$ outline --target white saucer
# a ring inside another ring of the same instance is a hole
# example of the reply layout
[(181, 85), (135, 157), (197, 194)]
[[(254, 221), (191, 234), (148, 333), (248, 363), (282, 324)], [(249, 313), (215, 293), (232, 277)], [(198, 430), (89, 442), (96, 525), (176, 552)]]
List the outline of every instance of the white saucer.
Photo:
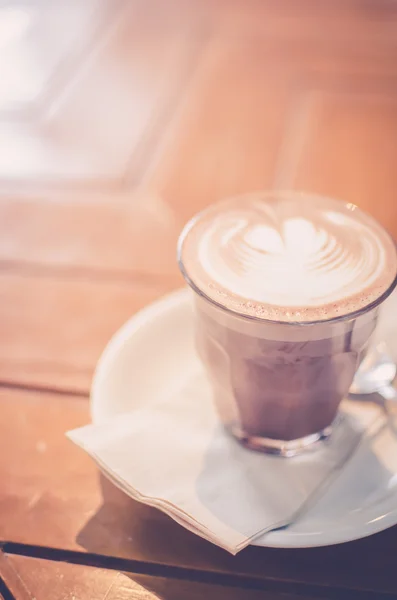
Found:
[[(192, 314), (188, 290), (181, 290), (161, 299), (137, 314), (122, 327), (109, 343), (98, 364), (94, 378), (91, 393), (91, 410), (93, 422), (97, 423), (140, 406), (145, 406), (156, 400), (159, 386), (165, 386), (170, 395), (181, 387), (191, 373), (197, 371), (197, 358), (194, 350)], [(348, 541), (367, 536), (397, 524), (397, 474), (390, 471), (380, 479), (369, 465), (365, 472), (342, 474), (314, 508), (294, 526), (267, 534), (255, 541), (256, 545), (289, 548), (324, 546)], [(394, 298), (389, 300), (387, 311), (389, 318), (387, 327), (381, 322), (380, 334), (392, 335), (390, 317), (396, 333), (397, 297), (394, 293)], [(391, 348), (396, 345), (397, 335), (393, 335)]]

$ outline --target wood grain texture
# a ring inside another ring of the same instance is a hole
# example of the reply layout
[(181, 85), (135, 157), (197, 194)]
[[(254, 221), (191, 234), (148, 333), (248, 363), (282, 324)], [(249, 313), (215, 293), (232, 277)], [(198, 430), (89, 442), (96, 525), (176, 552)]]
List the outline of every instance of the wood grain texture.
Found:
[[(14, 598), (20, 600), (32, 600), (32, 595), (12, 563), (0, 549), (0, 598), (5, 598), (5, 600), (14, 600)], [(1, 588), (3, 588), (3, 596), (1, 593)]]
[(231, 3), (224, 2), (218, 3), (219, 29), (225, 34), (249, 39), (266, 37), (272, 44), (275, 64), (287, 63), (299, 78), (302, 87), (314, 77), (326, 87), (334, 81), (342, 88), (373, 79), (381, 86), (384, 78), (395, 78), (396, 70), (395, 58), (397, 49), (396, 44), (397, 14), (394, 2), (383, 0), (377, 3), (370, 0), (328, 2), (321, 0), (300, 0), (296, 2), (289, 0), (242, 3), (238, 0)]
[(30, 275), (17, 273), (0, 275), (0, 317), (1, 327), (0, 356), (0, 380), (4, 383), (17, 383), (21, 385), (45, 387), (68, 390), (88, 394), (94, 367), (106, 343), (122, 324), (138, 310), (168, 291), (175, 288), (175, 281), (145, 282), (145, 278), (120, 283), (117, 279), (112, 282), (97, 280), (87, 281), (74, 276), (36, 272)]
[[(37, 543), (51, 545), (55, 536), (63, 546), (74, 530), (81, 528), (101, 504), (100, 492), (97, 486), (97, 473), (90, 460), (67, 440), (64, 434), (68, 430), (89, 422), (88, 403), (86, 399), (62, 397), (2, 390), (0, 394), (1, 422), (0, 493), (1, 540), (14, 540), (17, 528), (25, 540), (36, 538)], [(10, 433), (5, 435), (6, 428)]]
[[(160, 578), (141, 577), (133, 577), (137, 586), (135, 593), (141, 592), (142, 596), (138, 596), (139, 600), (181, 600), (201, 600), (205, 598), (209, 600), (320, 600), (320, 596), (314, 595), (308, 596), (300, 594), (288, 593), (286, 594), (278, 592), (257, 591), (248, 589), (238, 589), (225, 586), (219, 586), (189, 582), (181, 582), (170, 579)], [(116, 595), (112, 600), (118, 600)]]
[[(86, 598), (90, 600), (198, 600), (205, 597), (209, 600), (296, 600), (308, 600), (308, 597), (239, 589), (172, 580), (163, 578), (154, 578), (134, 575), (127, 572), (112, 571), (88, 566), (49, 561), (43, 559), (12, 555), (0, 556), (0, 571), (10, 590), (17, 600), (30, 600), (48, 598), (56, 600), (81, 600)], [(316, 596), (311, 596), (311, 600), (316, 600)]]
[[(40, 125), (50, 155), (33, 144), (32, 136), (13, 152), (22, 128), (36, 125), (4, 120), (8, 137), (4, 159), (28, 161), (31, 153), (45, 171), (13, 181), (11, 164), (0, 178), (0, 215), (2, 222), (0, 261), (24, 261), (45, 264), (127, 272), (136, 269), (156, 274), (175, 273), (173, 250), (179, 229), (188, 217), (214, 200), (255, 189), (292, 186), (291, 169), (300, 166), (296, 186), (353, 198), (383, 220), (396, 219), (390, 194), (393, 185), (393, 135), (397, 72), (397, 14), (392, 2), (380, 1), (376, 10), (371, 2), (314, 2), (307, 0), (275, 2), (208, 2), (173, 0), (166, 6), (158, 0), (114, 3), (113, 12), (106, 0), (86, 1), (65, 7), (66, 17), (80, 23), (75, 34), (86, 39), (85, 51), (74, 42), (74, 55), (61, 71), (65, 89), (57, 88), (43, 106), (48, 114)], [(36, 20), (52, 23), (57, 13), (39, 6)], [(52, 42), (63, 47), (53, 55), (62, 56), (75, 38)], [(362, 149), (366, 148), (366, 168), (354, 169), (355, 156), (363, 166)], [(35, 29), (27, 39), (31, 47), (39, 35)], [(343, 156), (343, 168), (329, 169)], [(353, 163), (349, 173), (344, 172), (350, 159)], [(6, 196), (10, 176), (14, 183)], [(149, 239), (153, 251), (145, 251)], [(80, 53), (83, 59), (73, 68)], [(337, 119), (335, 130), (328, 125)]]
[(279, 150), (289, 109), (294, 93), (287, 77), (278, 71), (272, 59), (271, 49), (266, 44), (234, 43), (227, 39), (215, 39), (204, 54), (181, 108), (167, 130), (163, 142), (146, 175), (145, 183), (162, 197), (184, 221), (212, 202), (234, 194), (272, 187)]
[(0, 238), (0, 269), (4, 271), (11, 268), (23, 270), (29, 273), (29, 269), (48, 266), (53, 273), (57, 267), (61, 274), (66, 272), (72, 275), (113, 279), (130, 280), (135, 276), (155, 276), (160, 279), (177, 276), (176, 251), (176, 242), (182, 223), (179, 215), (157, 194), (127, 191), (123, 194), (104, 194), (100, 196), (81, 193), (73, 199), (61, 194), (24, 198), (6, 197), (0, 198), (0, 219), (2, 230)]
[[(57, 600), (78, 600), (86, 598), (92, 600), (126, 599), (137, 600), (143, 598), (138, 586), (132, 579), (120, 573), (84, 566), (53, 562), (32, 558), (9, 556), (3, 556), (2, 562), (7, 569), (5, 580), (9, 589), (17, 600), (39, 600), (47, 598)], [(155, 600), (155, 595), (147, 597)]]
[(372, 93), (350, 94), (311, 93), (306, 96), (305, 101), (307, 105), (300, 114), (296, 114), (296, 119), (302, 122), (295, 124), (295, 135), (301, 138), (295, 142), (300, 149), (294, 160), (291, 155), (290, 172), (285, 171), (285, 176), (291, 186), (333, 196), (357, 204), (376, 218), (397, 237), (397, 204), (395, 200), (395, 191), (397, 183), (396, 164), (397, 148), (397, 95), (378, 94), (375, 89)]
[[(311, 2), (295, 11), (290, 3), (282, 3), (279, 11), (270, 3), (266, 3), (254, 15), (258, 26), (221, 29), (204, 51), (183, 103), (170, 124), (143, 182), (160, 195), (185, 220), (215, 200), (256, 189), (297, 187), (336, 195), (343, 200), (355, 201), (384, 222), (397, 219), (390, 196), (394, 187), (394, 139), (397, 72), (396, 61), (397, 17), (395, 11), (372, 17), (359, 9), (346, 17), (349, 24), (358, 16), (358, 26), (350, 30), (341, 27), (343, 9), (310, 13)], [(243, 5), (241, 13), (251, 14)]]

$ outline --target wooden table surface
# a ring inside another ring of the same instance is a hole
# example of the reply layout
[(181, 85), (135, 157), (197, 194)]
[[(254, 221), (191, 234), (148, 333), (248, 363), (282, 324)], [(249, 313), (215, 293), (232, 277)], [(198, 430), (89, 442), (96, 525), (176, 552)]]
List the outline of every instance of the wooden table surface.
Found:
[(180, 227), (195, 211), (224, 196), (257, 189), (292, 188), (327, 194), (360, 204), (397, 235), (397, 3), (392, 0), (56, 0), (5, 0), (0, 7), (0, 598), (22, 600), (227, 599), (380, 599), (397, 597), (397, 527), (370, 538), (335, 547), (299, 550), (249, 548), (234, 557), (188, 532), (159, 512), (131, 501), (100, 476), (93, 463), (64, 437), (64, 431), (89, 422), (88, 394), (94, 366), (109, 337), (133, 312), (182, 283), (175, 264), (175, 244)]

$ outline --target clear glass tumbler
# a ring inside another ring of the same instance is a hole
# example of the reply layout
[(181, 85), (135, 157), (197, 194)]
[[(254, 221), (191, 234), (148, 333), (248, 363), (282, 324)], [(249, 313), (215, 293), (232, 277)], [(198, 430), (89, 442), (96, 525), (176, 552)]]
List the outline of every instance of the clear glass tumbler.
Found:
[(179, 250), (179, 266), (194, 294), (196, 344), (199, 355), (205, 367), (212, 385), (214, 399), (221, 421), (231, 434), (249, 448), (287, 456), (295, 455), (312, 444), (330, 435), (342, 399), (347, 394), (357, 369), (365, 353), (376, 325), (379, 307), (396, 285), (397, 279), (374, 303), (348, 315), (309, 323), (296, 323), (273, 321), (241, 314), (222, 305), (206, 295), (193, 281), (182, 259), (181, 242), (189, 232), (188, 226), (182, 235)]

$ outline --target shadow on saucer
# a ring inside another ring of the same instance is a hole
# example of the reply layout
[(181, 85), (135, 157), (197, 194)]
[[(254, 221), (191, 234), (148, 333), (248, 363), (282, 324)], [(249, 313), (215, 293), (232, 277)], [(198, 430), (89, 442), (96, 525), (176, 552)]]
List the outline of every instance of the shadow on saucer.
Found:
[[(196, 484), (197, 494), (203, 504), (223, 523), (244, 534), (254, 533), (258, 522), (255, 518), (259, 515), (266, 521), (263, 509), (263, 498), (267, 499), (267, 519), (279, 514), (286, 497), (292, 493), (300, 494), (306, 485), (311, 486), (311, 473), (313, 466), (308, 468), (305, 456), (287, 459), (267, 455), (265, 462), (263, 454), (245, 449), (221, 428), (216, 430), (207, 452), (201, 472)], [(396, 481), (391, 485), (392, 478), (397, 474), (397, 436), (386, 420), (384, 425), (372, 436), (363, 439), (353, 455), (331, 481), (330, 485), (325, 484), (313, 501), (309, 497), (307, 510), (305, 504), (297, 521), (310, 531), (314, 526), (328, 528), (331, 518), (336, 528), (339, 522), (342, 529), (348, 527), (347, 513), (354, 514), (363, 510), (370, 511), (396, 490)], [(343, 436), (358, 435), (351, 423), (345, 421)], [(233, 489), (233, 495), (224, 494), (224, 489)], [(272, 486), (273, 481), (277, 481), (277, 486)]]
[[(397, 403), (395, 400), (387, 401), (384, 396), (378, 393), (373, 393), (375, 394), (371, 394), (371, 400), (381, 407), (384, 413), (387, 418), (387, 425), (390, 429), (390, 430), (397, 439)], [(394, 407), (391, 411), (391, 407)]]

